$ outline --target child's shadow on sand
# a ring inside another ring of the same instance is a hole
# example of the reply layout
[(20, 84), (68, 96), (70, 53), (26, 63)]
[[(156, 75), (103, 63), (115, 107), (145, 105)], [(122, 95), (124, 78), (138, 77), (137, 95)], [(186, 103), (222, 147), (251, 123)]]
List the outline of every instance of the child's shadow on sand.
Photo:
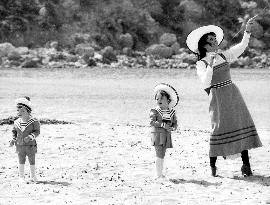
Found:
[(264, 186), (270, 186), (270, 177), (263, 176), (259, 175), (252, 175), (254, 176), (246, 177), (242, 177), (234, 176), (233, 179), (246, 181), (249, 182), (253, 182), (258, 183)]
[(204, 186), (204, 187), (213, 186), (219, 186), (223, 183), (218, 182), (220, 183), (213, 183), (203, 180), (193, 180), (177, 179), (170, 179), (169, 181), (175, 184), (179, 184), (192, 183)]
[(37, 181), (37, 184), (43, 184), (58, 185), (67, 186), (71, 185), (71, 183), (65, 182), (50, 181)]

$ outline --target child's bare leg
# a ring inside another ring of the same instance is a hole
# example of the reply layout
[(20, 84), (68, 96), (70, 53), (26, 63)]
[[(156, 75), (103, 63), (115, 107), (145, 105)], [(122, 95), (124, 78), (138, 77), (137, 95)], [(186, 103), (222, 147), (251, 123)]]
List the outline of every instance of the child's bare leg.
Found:
[(157, 176), (158, 178), (163, 177), (165, 176), (163, 174), (164, 160), (166, 150), (166, 148), (162, 146), (155, 146), (156, 154), (156, 168)]
[(37, 180), (35, 170), (35, 153), (31, 151), (28, 155), (28, 159), (29, 161), (30, 167), (31, 181), (36, 182)]
[(24, 167), (26, 159), (26, 153), (24, 152), (20, 152), (18, 153), (19, 163), (19, 182), (23, 182), (24, 180)]

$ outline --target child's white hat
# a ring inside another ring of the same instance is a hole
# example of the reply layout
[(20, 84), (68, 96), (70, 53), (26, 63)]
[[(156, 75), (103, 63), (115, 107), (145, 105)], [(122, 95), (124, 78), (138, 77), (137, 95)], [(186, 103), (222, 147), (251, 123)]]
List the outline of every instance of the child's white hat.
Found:
[(19, 98), (15, 100), (16, 104), (17, 105), (21, 105), (26, 107), (26, 109), (29, 109), (27, 110), (32, 111), (32, 104), (29, 97), (22, 97), (24, 98)]
[(224, 36), (223, 31), (219, 26), (211, 25), (207, 25), (209, 26), (203, 26), (198, 28), (194, 30), (187, 36), (186, 43), (188, 47), (192, 52), (197, 53), (198, 53), (198, 43), (202, 36), (208, 33), (212, 32), (216, 34), (216, 38), (218, 43), (218, 46), (222, 41)]
[(157, 92), (162, 90), (169, 94), (170, 98), (171, 102), (170, 100), (169, 107), (171, 108), (175, 107), (178, 103), (179, 101), (179, 97), (177, 91), (170, 85), (165, 83), (161, 83), (157, 85), (156, 85), (154, 89), (154, 97), (157, 93)]

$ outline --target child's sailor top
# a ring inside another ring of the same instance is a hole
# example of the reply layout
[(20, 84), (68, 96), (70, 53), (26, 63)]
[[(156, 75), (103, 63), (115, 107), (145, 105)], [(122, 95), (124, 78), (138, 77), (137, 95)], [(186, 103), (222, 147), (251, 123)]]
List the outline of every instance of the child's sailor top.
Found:
[[(19, 118), (18, 119), (14, 121), (14, 126), (12, 131), (13, 135), (13, 139), (17, 142), (14, 144), (19, 145), (36, 145), (36, 141), (35, 139), (40, 133), (40, 124), (38, 120), (34, 118), (30, 118), (27, 122), (22, 122), (22, 120), (23, 119)], [(26, 143), (24, 140), (25, 136), (26, 138), (28, 135), (31, 139), (30, 141)]]
[(155, 108), (150, 110), (150, 115), (151, 135), (151, 139), (152, 145), (156, 146), (157, 145), (161, 145), (167, 148), (171, 148), (172, 146), (171, 133), (172, 132), (165, 129), (165, 125), (167, 124), (175, 130), (176, 130), (177, 126), (178, 126), (177, 121), (176, 114), (175, 110), (172, 109), (168, 110), (162, 110), (159, 108)]

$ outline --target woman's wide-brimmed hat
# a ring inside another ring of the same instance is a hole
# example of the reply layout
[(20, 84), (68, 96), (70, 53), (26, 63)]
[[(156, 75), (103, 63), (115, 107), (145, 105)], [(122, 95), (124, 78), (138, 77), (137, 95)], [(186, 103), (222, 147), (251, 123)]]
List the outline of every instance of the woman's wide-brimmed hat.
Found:
[(175, 107), (178, 103), (179, 101), (179, 97), (177, 91), (170, 85), (165, 83), (161, 83), (157, 85), (156, 85), (154, 89), (154, 95), (156, 95), (158, 91), (164, 91), (170, 95), (170, 100), (171, 100), (169, 104), (170, 109), (171, 108)]
[(194, 30), (187, 36), (186, 43), (188, 47), (192, 52), (197, 53), (198, 53), (198, 43), (201, 37), (206, 34), (212, 32), (216, 34), (216, 38), (218, 43), (218, 45), (222, 42), (224, 35), (223, 30), (218, 26), (213, 25), (209, 25), (207, 26), (203, 26), (198, 28)]
[(19, 98), (15, 100), (16, 105), (19, 106), (17, 105), (21, 105), (25, 107), (27, 107), (25, 108), (31, 112), (32, 110), (32, 104), (29, 98), (27, 97), (21, 97), (23, 98)]

